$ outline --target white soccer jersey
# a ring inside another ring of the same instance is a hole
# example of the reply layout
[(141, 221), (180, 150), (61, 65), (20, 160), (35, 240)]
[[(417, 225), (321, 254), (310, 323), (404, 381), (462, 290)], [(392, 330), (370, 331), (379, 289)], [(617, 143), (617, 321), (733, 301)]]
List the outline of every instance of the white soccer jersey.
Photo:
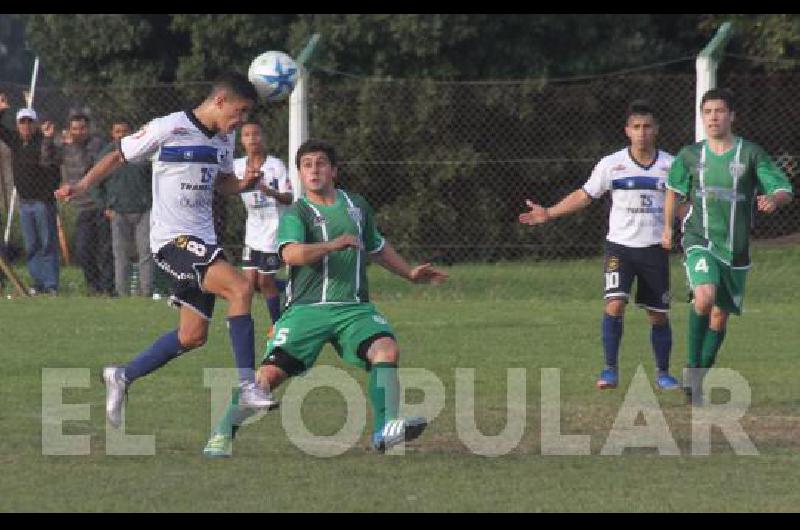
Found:
[(234, 134), (215, 133), (209, 130), (189, 111), (180, 111), (153, 120), (133, 134), (122, 138), (120, 145), (121, 151), (126, 160), (132, 162), (152, 159), (152, 207), (150, 219), (150, 251), (154, 252), (179, 235), (193, 235), (210, 244), (216, 244), (217, 240), (213, 224), (212, 207), (214, 185), (218, 172), (233, 174)]
[(599, 160), (583, 189), (593, 198), (598, 198), (607, 191), (611, 191), (612, 203), (607, 240), (622, 245), (639, 248), (659, 244), (664, 224), (665, 183), (674, 156), (659, 150), (653, 163), (648, 167), (643, 167), (632, 159), (628, 147)]
[[(268, 197), (259, 190), (240, 194), (247, 211), (247, 215), (245, 235), (245, 245), (260, 252), (277, 253), (277, 231), (279, 218), (285, 207), (272, 197)], [(277, 158), (268, 156), (260, 168), (263, 173), (262, 181), (264, 185), (281, 193), (291, 192), (292, 188), (285, 165)], [(240, 180), (244, 178), (247, 158), (243, 157), (234, 160), (234, 170), (236, 177)]]

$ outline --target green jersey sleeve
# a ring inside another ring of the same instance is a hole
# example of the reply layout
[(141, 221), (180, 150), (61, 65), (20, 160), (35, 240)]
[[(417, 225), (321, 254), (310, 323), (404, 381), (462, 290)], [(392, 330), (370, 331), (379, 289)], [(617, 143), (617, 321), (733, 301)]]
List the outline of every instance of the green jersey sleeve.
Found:
[(683, 149), (674, 159), (669, 171), (666, 183), (667, 188), (686, 197), (689, 192), (691, 181), (691, 174), (686, 164), (685, 156), (685, 152)]
[(755, 151), (756, 165), (756, 173), (761, 189), (767, 194), (772, 194), (778, 191), (785, 191), (789, 193), (793, 193), (792, 185), (783, 171), (780, 170), (769, 156), (763, 149), (760, 148)]
[(277, 235), (279, 254), (284, 245), (290, 243), (302, 243), (306, 242), (306, 231), (304, 223), (296, 208), (291, 208), (284, 213), (280, 218)]
[(364, 248), (369, 253), (375, 253), (381, 251), (385, 243), (385, 238), (379, 231), (375, 222), (373, 209), (369, 204), (365, 204), (365, 219), (363, 236)]

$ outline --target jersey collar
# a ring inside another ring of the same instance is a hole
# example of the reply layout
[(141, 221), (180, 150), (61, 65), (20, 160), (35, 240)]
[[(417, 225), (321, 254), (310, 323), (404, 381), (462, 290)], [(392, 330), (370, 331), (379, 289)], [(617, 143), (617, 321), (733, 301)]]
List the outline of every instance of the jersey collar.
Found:
[(189, 110), (184, 111), (186, 116), (204, 135), (210, 139), (214, 137), (216, 133), (207, 128), (196, 116), (193, 111), (194, 110), (189, 109)]
[(649, 170), (655, 165), (659, 158), (660, 150), (656, 148), (656, 154), (653, 160), (649, 165), (645, 166), (639, 163), (632, 154), (630, 147), (628, 147), (627, 152), (629, 159), (636, 165), (640, 168), (644, 170)]

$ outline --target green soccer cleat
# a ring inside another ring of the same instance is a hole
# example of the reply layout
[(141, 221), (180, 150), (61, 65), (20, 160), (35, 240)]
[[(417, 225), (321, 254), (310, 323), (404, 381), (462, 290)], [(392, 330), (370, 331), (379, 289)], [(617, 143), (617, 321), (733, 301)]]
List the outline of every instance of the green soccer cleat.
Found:
[(226, 458), (232, 456), (232, 438), (223, 434), (217, 433), (213, 433), (203, 450), (203, 455), (208, 458)]

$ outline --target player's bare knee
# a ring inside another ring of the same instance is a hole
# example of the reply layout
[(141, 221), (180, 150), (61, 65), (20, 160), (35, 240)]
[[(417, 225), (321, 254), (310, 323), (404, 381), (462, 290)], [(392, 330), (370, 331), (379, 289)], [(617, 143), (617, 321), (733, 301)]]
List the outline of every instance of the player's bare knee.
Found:
[(622, 298), (613, 298), (607, 300), (605, 306), (605, 311), (608, 315), (616, 317), (624, 316), (624, 314), (627, 303), (626, 299)]
[(701, 315), (708, 315), (710, 314), (714, 304), (714, 298), (704, 291), (699, 291), (695, 293), (694, 302), (694, 307), (696, 312)]
[(252, 299), (254, 287), (249, 281), (242, 277), (234, 281), (232, 281), (227, 290), (226, 297), (230, 303), (249, 304)]
[(667, 313), (648, 310), (648, 318), (652, 326), (664, 326), (668, 321), (668, 317)]
[(207, 331), (198, 329), (194, 330), (182, 330), (179, 331), (179, 341), (184, 350), (186, 351), (202, 347), (207, 342)]
[(261, 388), (268, 389), (274, 389), (282, 383), (288, 376), (285, 372), (275, 365), (269, 364), (264, 364), (259, 367), (256, 376), (256, 382)]
[(709, 327), (717, 331), (723, 330), (726, 326), (728, 317), (728, 313), (724, 311), (718, 307), (713, 307), (710, 316)]
[(395, 340), (389, 337), (381, 337), (374, 342), (370, 347), (367, 353), (367, 358), (371, 364), (379, 363), (390, 363), (397, 364), (399, 361), (399, 348)]

